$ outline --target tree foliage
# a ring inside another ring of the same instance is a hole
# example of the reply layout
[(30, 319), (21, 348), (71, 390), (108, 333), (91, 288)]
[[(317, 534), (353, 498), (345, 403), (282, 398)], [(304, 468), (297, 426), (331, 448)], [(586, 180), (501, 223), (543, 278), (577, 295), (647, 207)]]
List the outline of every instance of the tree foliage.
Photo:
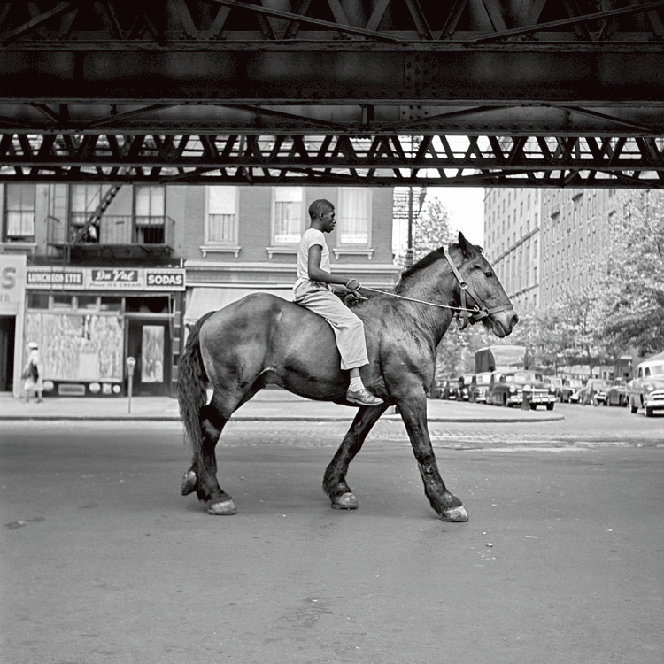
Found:
[(642, 356), (661, 351), (664, 347), (664, 209), (664, 191), (650, 191), (640, 195), (635, 192), (622, 193), (622, 216), (612, 234), (608, 255), (606, 289), (607, 316), (603, 328), (607, 341), (624, 350), (631, 346), (638, 348)]
[(413, 241), (414, 261), (418, 261), (432, 251), (455, 240), (454, 234), (450, 227), (449, 215), (442, 202), (438, 199), (430, 198), (424, 202), (421, 212), (414, 221), (413, 228)]

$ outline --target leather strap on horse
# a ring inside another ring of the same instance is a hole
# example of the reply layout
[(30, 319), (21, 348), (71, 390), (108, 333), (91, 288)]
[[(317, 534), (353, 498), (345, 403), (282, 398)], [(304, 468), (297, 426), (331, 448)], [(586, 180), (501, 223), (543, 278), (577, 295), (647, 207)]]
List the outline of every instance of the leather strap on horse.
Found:
[[(461, 311), (463, 312), (463, 325), (459, 321), (459, 315), (457, 314), (458, 327), (462, 330), (466, 328), (469, 321), (472, 325), (482, 320), (492, 314), (504, 311), (513, 310), (512, 305), (502, 305), (488, 309), (470, 286), (461, 276), (448, 251), (445, 251), (445, 257), (449, 264), (458, 282), (459, 282)], [(468, 309), (466, 299), (467, 295), (472, 296), (474, 303), (474, 309)], [(471, 314), (470, 319), (468, 315), (469, 311)]]
[[(460, 291), (460, 307), (429, 302), (377, 289), (366, 287), (362, 287), (362, 289), (386, 295), (393, 297), (431, 306), (450, 309), (456, 312), (457, 321), (459, 329), (462, 330), (466, 328), (469, 322), (473, 325), (492, 314), (504, 311), (513, 310), (513, 305), (502, 305), (488, 309), (473, 290), (463, 278), (451, 258), (449, 251), (445, 251), (444, 255), (450, 266), (454, 275), (459, 283)], [(474, 304), (473, 308), (469, 308), (467, 304), (467, 295), (473, 298)], [(460, 314), (463, 314), (463, 325), (460, 321)]]

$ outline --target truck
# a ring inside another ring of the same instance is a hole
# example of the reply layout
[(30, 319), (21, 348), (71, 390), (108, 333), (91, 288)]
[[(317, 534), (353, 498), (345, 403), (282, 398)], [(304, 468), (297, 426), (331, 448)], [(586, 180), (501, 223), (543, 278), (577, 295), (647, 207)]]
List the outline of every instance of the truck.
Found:
[(475, 372), (476, 374), (501, 370), (523, 370), (529, 368), (529, 360), (526, 346), (516, 345), (492, 345), (479, 349), (475, 353)]

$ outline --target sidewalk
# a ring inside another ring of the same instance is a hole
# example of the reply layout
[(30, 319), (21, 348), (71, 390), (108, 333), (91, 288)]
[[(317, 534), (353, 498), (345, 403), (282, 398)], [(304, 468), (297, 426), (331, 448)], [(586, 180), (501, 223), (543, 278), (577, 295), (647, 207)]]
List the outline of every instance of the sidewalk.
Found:
[[(180, 421), (177, 399), (165, 397), (134, 397), (131, 401), (131, 412), (128, 412), (128, 398), (47, 398), (39, 405), (32, 400), (29, 404), (6, 395), (0, 399), (0, 420), (9, 421), (32, 420), (95, 420)], [(234, 421), (351, 421), (357, 412), (357, 408), (325, 402), (316, 402), (301, 398), (282, 390), (262, 390), (232, 416)], [(518, 408), (506, 408), (438, 399), (428, 399), (428, 418), (430, 422), (534, 422), (563, 420), (564, 416), (554, 411), (546, 411), (540, 407), (537, 411), (523, 411)], [(401, 420), (391, 409), (382, 418)]]

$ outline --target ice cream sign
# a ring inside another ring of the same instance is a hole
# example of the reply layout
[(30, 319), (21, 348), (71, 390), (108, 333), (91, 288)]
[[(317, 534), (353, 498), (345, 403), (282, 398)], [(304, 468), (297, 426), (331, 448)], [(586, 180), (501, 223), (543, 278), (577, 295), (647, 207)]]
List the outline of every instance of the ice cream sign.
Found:
[[(143, 286), (143, 278), (139, 279), (139, 270), (128, 268), (91, 268), (89, 288), (94, 289), (141, 289)], [(143, 276), (141, 272), (140, 276)]]

